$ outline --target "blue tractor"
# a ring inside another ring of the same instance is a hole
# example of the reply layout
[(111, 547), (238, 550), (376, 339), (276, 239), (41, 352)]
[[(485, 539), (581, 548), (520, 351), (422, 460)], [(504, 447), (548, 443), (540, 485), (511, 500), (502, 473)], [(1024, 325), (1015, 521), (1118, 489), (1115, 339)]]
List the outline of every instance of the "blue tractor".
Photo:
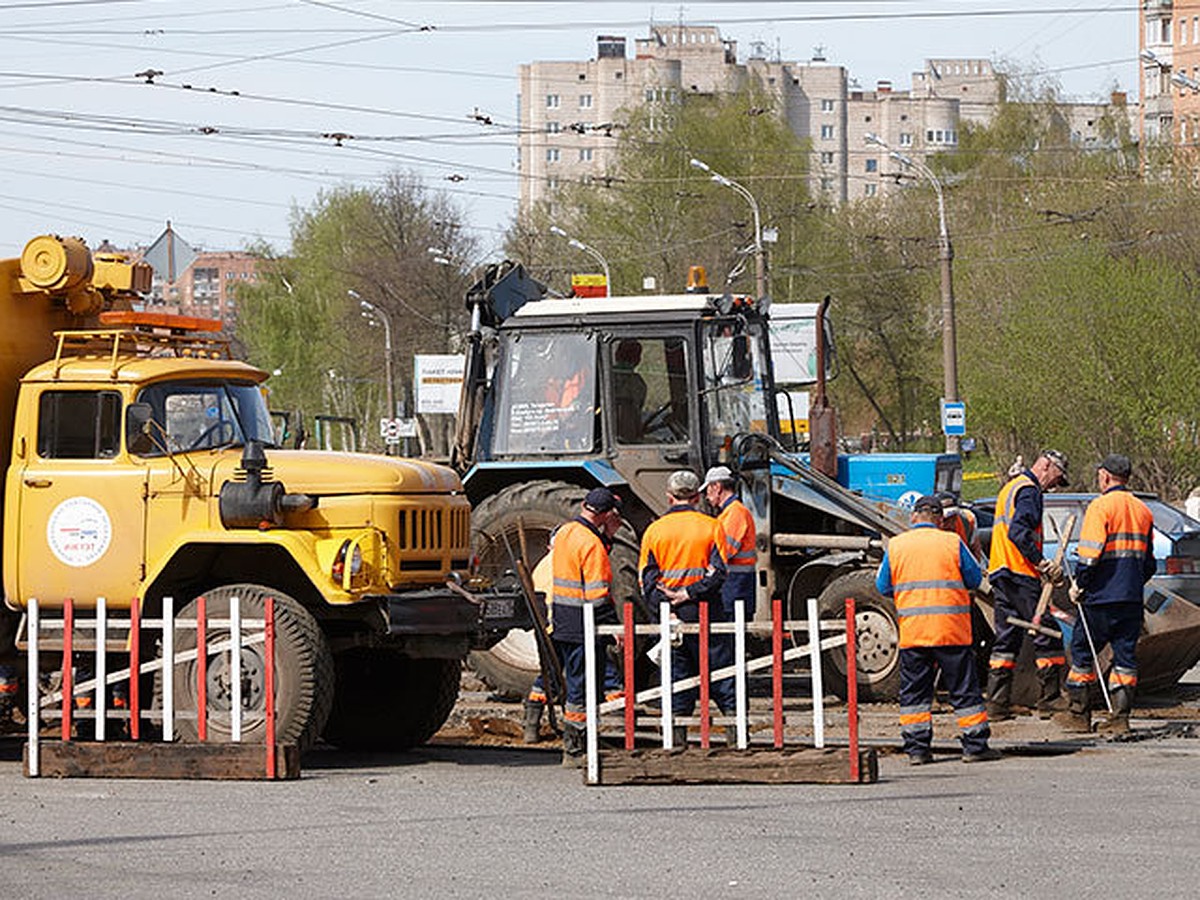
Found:
[[(625, 523), (612, 553), (618, 600), (639, 600), (636, 572), (640, 534), (666, 508), (665, 483), (672, 470), (728, 464), (739, 477), (742, 498), (755, 517), (759, 536), (757, 618), (769, 618), (772, 596), (783, 597), (789, 617), (804, 618), (807, 597), (818, 597), (822, 616), (839, 617), (849, 595), (858, 601), (858, 684), (863, 699), (894, 698), (899, 684), (895, 607), (873, 589), (874, 575), (885, 539), (904, 529), (907, 517), (894, 503), (900, 494), (955, 488), (962, 478), (957, 455), (883, 455), (864, 467), (871, 456), (838, 458), (821, 390), (812, 410), (812, 460), (782, 431), (765, 305), (744, 297), (703, 293), (605, 298), (554, 298), (519, 265), (507, 262), (490, 268), (466, 296), (473, 322), (453, 458), (474, 508), (475, 548), (482, 570), (497, 573), (509, 568), (523, 538), (531, 564), (544, 555), (552, 529), (575, 514), (588, 488), (607, 485), (623, 496)], [(515, 631), (491, 650), (473, 655), (473, 667), (495, 690), (523, 694), (539, 670), (536, 646), (530, 634)], [(826, 659), (826, 684), (845, 695), (845, 653), (832, 651)], [(861, 493), (838, 481), (839, 474), (880, 488)]]

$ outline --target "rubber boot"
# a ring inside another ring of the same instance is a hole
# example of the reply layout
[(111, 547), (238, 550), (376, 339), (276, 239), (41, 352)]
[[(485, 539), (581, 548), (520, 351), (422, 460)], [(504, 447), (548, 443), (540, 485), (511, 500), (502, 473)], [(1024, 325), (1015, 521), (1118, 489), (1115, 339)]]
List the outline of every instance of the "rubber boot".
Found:
[(687, 745), (687, 725), (673, 725), (672, 731), (673, 743), (674, 749), (684, 749)]
[(1040, 719), (1051, 719), (1054, 713), (1062, 710), (1067, 706), (1062, 702), (1061, 691), (1061, 682), (1062, 666), (1053, 665), (1038, 669), (1040, 689), (1039, 698), (1035, 707)]
[(1013, 673), (1012, 669), (993, 668), (989, 670), (986, 698), (986, 710), (989, 721), (995, 722), (1013, 719), (1011, 704)]
[(562, 767), (567, 768), (580, 768), (586, 764), (586, 727), (581, 723), (563, 721), (563, 744)]
[(1129, 722), (1129, 715), (1132, 704), (1131, 689), (1124, 687), (1110, 688), (1110, 698), (1113, 710), (1106, 720), (1099, 725), (1097, 732), (1104, 735), (1113, 736), (1126, 734), (1130, 731)]
[(1077, 733), (1091, 733), (1090, 703), (1088, 689), (1085, 685), (1084, 687), (1069, 687), (1067, 691), (1068, 699), (1068, 710), (1064, 712), (1053, 713), (1052, 720), (1065, 731)]
[(523, 708), (524, 713), (523, 724), (523, 744), (534, 744), (539, 742), (541, 738), (540, 727), (545, 706), (543, 702), (531, 701), (526, 699)]

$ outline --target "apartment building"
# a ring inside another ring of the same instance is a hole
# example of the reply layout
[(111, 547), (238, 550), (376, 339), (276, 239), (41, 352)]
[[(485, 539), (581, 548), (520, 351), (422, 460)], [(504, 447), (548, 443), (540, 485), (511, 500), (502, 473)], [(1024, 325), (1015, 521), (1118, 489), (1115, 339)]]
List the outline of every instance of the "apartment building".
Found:
[(738, 91), (752, 79), (775, 96), (778, 109), (796, 135), (810, 140), (809, 191), (836, 203), (873, 196), (895, 184), (883, 176), (886, 153), (865, 143), (865, 133), (876, 132), (895, 149), (918, 159), (955, 146), (960, 121), (985, 121), (1003, 97), (1003, 79), (986, 59), (929, 59), (906, 91), (895, 91), (889, 82), (881, 82), (872, 90), (863, 90), (852, 81), (845, 67), (828, 62), (819, 51), (808, 62), (771, 59), (760, 44), (740, 63), (736, 41), (725, 39), (715, 26), (651, 26), (648, 36), (635, 39), (632, 58), (624, 36), (600, 36), (594, 60), (528, 63), (520, 66), (520, 118), (519, 159), (522, 212), (550, 196), (561, 183), (602, 179), (611, 172), (619, 127), (635, 107), (670, 116), (670, 107), (686, 96)]
[(1142, 0), (1139, 43), (1141, 52), (1140, 98), (1141, 102), (1140, 137), (1145, 144), (1172, 142), (1181, 147), (1200, 146), (1200, 0)]

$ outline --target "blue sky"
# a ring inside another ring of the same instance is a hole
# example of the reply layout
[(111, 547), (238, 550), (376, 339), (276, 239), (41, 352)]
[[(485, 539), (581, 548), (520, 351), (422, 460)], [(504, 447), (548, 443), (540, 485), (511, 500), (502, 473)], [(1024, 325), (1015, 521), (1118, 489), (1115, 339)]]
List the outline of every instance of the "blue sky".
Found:
[(355, 0), (0, 0), (0, 256), (16, 256), (27, 238), (46, 232), (83, 235), (93, 246), (106, 238), (120, 245), (151, 242), (169, 218), (183, 238), (206, 249), (237, 249), (259, 237), (286, 248), (291, 209), (310, 204), (320, 190), (346, 184), (371, 184), (396, 167), (417, 172), (429, 186), (448, 191), (462, 206), (484, 254), (495, 249), (515, 208), (515, 125), (518, 64), (536, 59), (590, 59), (599, 33), (642, 36), (650, 23), (715, 24), (746, 53), (759, 40), (786, 59), (807, 60), (819, 45), (830, 63), (843, 64), (865, 88), (887, 78), (902, 90), (926, 57), (990, 57), (1059, 81), (1066, 95), (1099, 98), (1118, 87), (1136, 98), (1137, 4), (1124, 0), (894, 0), (784, 3), (466, 2), (419, 3)]

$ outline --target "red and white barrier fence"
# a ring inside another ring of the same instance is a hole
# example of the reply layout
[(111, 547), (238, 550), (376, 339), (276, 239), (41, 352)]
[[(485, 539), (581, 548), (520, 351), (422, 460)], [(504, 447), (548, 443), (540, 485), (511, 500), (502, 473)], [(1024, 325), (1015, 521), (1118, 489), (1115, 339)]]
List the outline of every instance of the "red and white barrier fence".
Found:
[[(130, 605), (128, 619), (109, 618), (106, 598), (97, 598), (93, 619), (77, 618), (74, 601), (67, 599), (63, 605), (61, 618), (44, 617), (37, 599), (28, 601), (26, 618), (28, 631), (27, 710), (28, 730), (27, 769), (30, 776), (40, 775), (39, 747), (41, 719), (61, 717), (61, 740), (68, 743), (79, 729), (76, 719), (94, 719), (94, 741), (106, 741), (108, 719), (127, 720), (129, 741), (141, 741), (143, 720), (160, 721), (163, 742), (174, 742), (177, 717), (195, 717), (198, 741), (205, 742), (208, 736), (207, 673), (209, 656), (228, 652), (230, 671), (239, 675), (230, 679), (230, 741), (242, 741), (242, 659), (244, 647), (264, 644), (265, 777), (276, 778), (274, 655), (275, 645), (274, 598), (265, 597), (263, 618), (242, 618), (239, 597), (231, 597), (228, 618), (208, 619), (203, 598), (198, 599), (195, 619), (175, 618), (172, 598), (164, 598), (161, 618), (142, 618), (137, 600)], [(61, 689), (43, 694), (40, 689), (41, 641), (52, 632), (61, 632)], [(175, 708), (176, 666), (195, 660), (197, 710), (180, 711)], [(161, 709), (145, 709), (140, 689), (140, 675), (161, 672)], [(143, 632), (147, 630), (161, 634), (162, 657), (140, 662)], [(128, 710), (108, 709), (108, 686), (128, 682)], [(89, 650), (93, 652), (92, 678), (76, 680), (75, 659)], [(197, 636), (192, 649), (175, 650), (176, 630), (193, 630)], [(130, 667), (108, 672), (108, 652), (128, 653)], [(75, 709), (76, 698), (91, 698), (92, 709)], [(210, 629), (228, 630), (228, 635), (210, 641)], [(91, 632), (91, 640), (77, 641), (77, 632)]]
[[(674, 693), (699, 687), (700, 747), (709, 748), (711, 737), (709, 694), (711, 682), (734, 676), (736, 703), (736, 746), (743, 751), (749, 747), (747, 676), (770, 668), (772, 675), (772, 705), (773, 747), (784, 747), (783, 667), (786, 662), (807, 656), (810, 668), (813, 744), (816, 748), (825, 748), (824, 690), (821, 661), (821, 652), (840, 646), (846, 646), (851, 780), (858, 781), (858, 719), (856, 673), (855, 607), (853, 599), (847, 600), (845, 621), (819, 619), (816, 598), (808, 599), (805, 620), (784, 620), (781, 599), (773, 599), (771, 623), (746, 623), (744, 601), (736, 600), (733, 623), (710, 623), (707, 604), (700, 604), (700, 622), (686, 624), (672, 619), (669, 603), (661, 603), (658, 624), (635, 625), (632, 603), (625, 602), (622, 625), (596, 626), (594, 605), (584, 603), (585, 697), (587, 723), (587, 782), (595, 785), (599, 779), (599, 744), (600, 716), (623, 709), (624, 749), (634, 750), (637, 716), (636, 704), (659, 699), (662, 749), (673, 749), (675, 721), (670, 700)], [(623, 698), (598, 703), (596, 637), (623, 635), (625, 691)], [(637, 693), (628, 688), (634, 684), (635, 637), (639, 635), (659, 635), (661, 651), (659, 657), (660, 685)], [(672, 671), (670, 650), (673, 640), (685, 634), (699, 635), (699, 675), (676, 680)], [(710, 671), (709, 644), (712, 634), (734, 634), (734, 665)], [(769, 635), (771, 639), (771, 655), (746, 660), (746, 634)], [(784, 633), (807, 633), (807, 643), (784, 649)], [(821, 639), (821, 631), (837, 632)]]

